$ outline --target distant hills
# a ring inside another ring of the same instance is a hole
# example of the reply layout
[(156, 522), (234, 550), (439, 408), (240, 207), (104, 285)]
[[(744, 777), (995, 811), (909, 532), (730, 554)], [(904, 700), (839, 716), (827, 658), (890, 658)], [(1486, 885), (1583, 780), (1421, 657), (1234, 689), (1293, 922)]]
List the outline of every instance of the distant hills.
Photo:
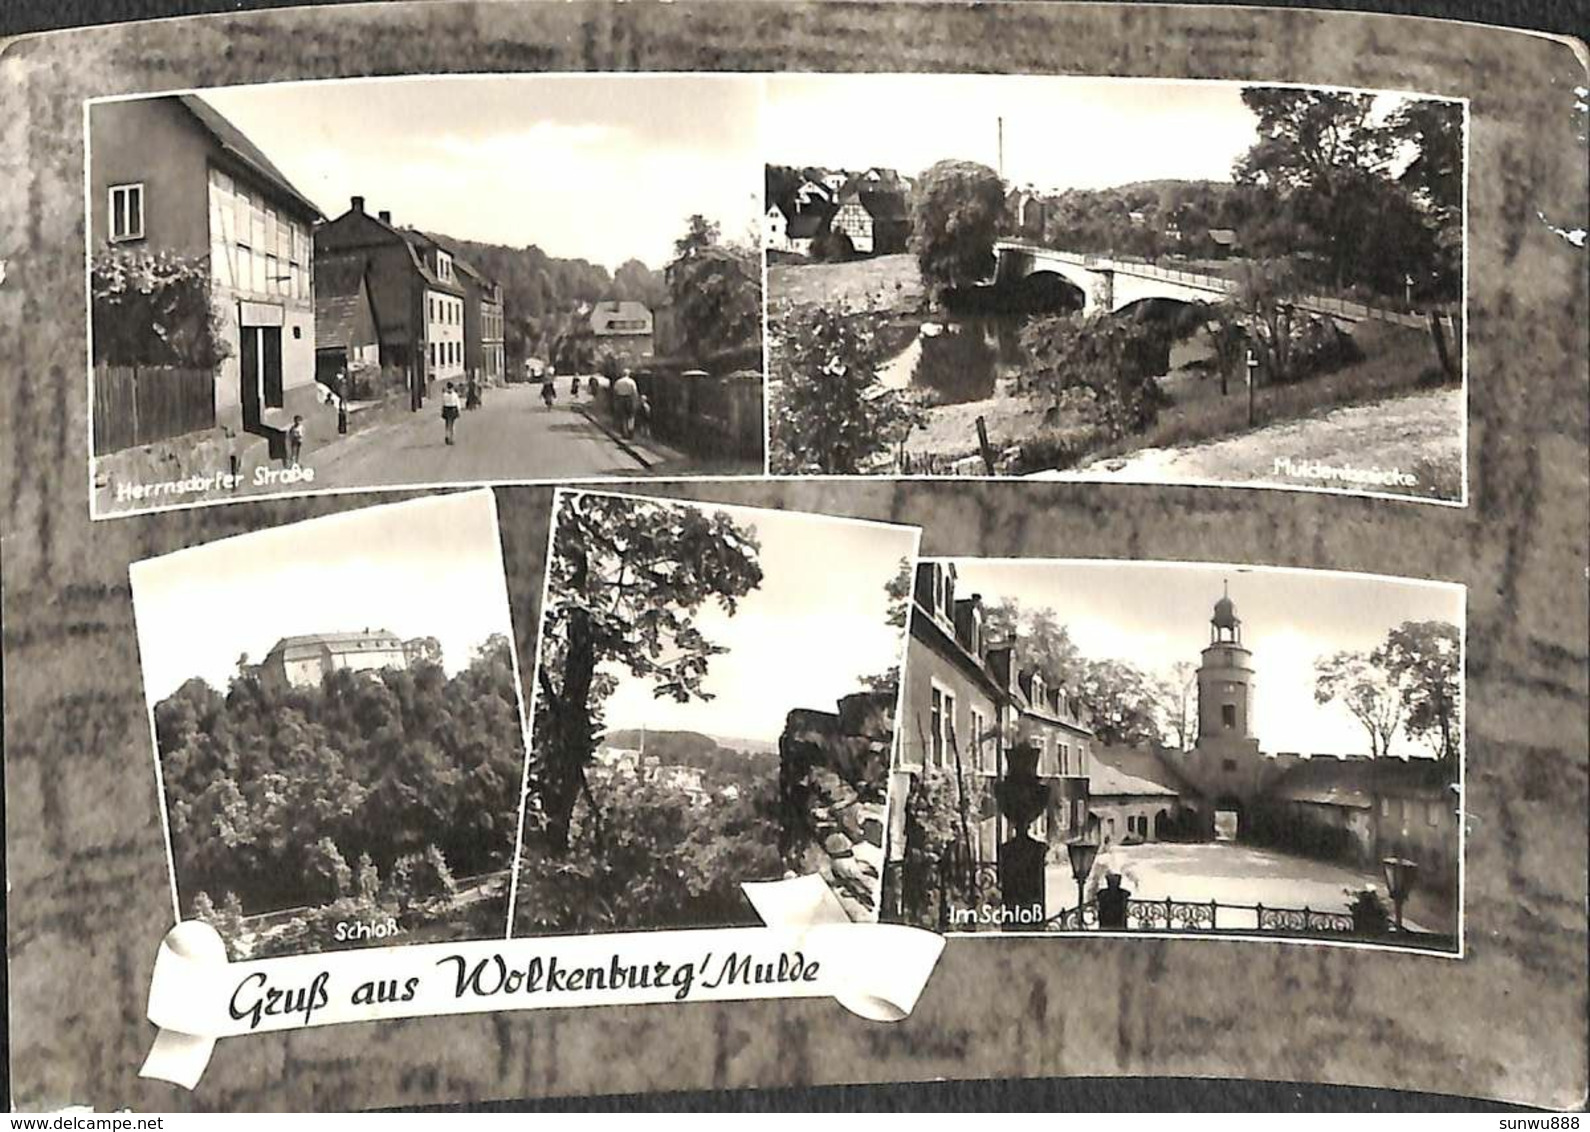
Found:
[[(648, 730), (644, 734), (645, 751), (667, 764), (699, 767), (705, 770), (714, 770), (726, 764), (763, 763), (777, 760), (777, 744), (765, 740), (725, 736), (715, 736), (688, 730)], [(640, 748), (643, 734), (639, 729), (620, 729), (607, 732), (602, 741), (602, 746), (631, 749)]]

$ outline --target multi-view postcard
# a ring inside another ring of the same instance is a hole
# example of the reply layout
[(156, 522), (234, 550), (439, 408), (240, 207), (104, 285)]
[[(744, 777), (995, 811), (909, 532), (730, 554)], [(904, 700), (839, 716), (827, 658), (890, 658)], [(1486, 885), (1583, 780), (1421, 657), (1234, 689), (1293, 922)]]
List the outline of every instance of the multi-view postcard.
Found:
[(1459, 953), (1462, 916), (1464, 590), (1456, 585), (1322, 571), (1128, 562), (959, 558), (925, 560), (915, 569), (886, 888), (886, 916), (947, 931), (1115, 932), (1363, 944)]
[(96, 516), (307, 492), (474, 483), (762, 473), (764, 421), (758, 124), (762, 82), (757, 77), (580, 75), (422, 78), (263, 85), (91, 102), (86, 108), (93, 505)]
[(1460, 504), (1465, 499), (1464, 222), (1466, 104), (1394, 92), (1211, 82), (974, 75), (781, 75), (770, 77), (764, 118), (770, 359), (770, 469), (787, 475), (988, 476), (1310, 488)]
[[(700, 1089), (704, 1108), (739, 1090), (1119, 1078), (1139, 1109), (1152, 1079), (1366, 1086), (1583, 1108), (1589, 642), (1583, 45), (1428, 20), (1201, 4), (394, 0), (212, 14), (1, 41), (0, 318), (3, 371), (17, 375), (0, 422), (9, 1061), (16, 1108), (76, 1112), (429, 1108)], [(1057, 1090), (1015, 1107), (1057, 1112), (1100, 1102)]]

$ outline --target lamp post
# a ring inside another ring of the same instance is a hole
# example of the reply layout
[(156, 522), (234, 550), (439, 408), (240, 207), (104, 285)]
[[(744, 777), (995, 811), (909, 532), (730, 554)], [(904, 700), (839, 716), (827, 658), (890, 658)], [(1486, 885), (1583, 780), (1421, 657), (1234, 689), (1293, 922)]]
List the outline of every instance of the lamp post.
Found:
[(347, 407), (349, 388), (349, 380), (345, 370), (339, 370), (337, 376), (338, 416), (338, 435), (346, 435), (348, 428)]
[(1393, 904), (1395, 929), (1399, 932), (1403, 931), (1403, 906), (1415, 887), (1419, 867), (1416, 862), (1402, 857), (1389, 857), (1382, 860), (1383, 872)]
[(1076, 906), (1077, 926), (1079, 930), (1083, 927), (1082, 910), (1085, 899), (1085, 884), (1095, 862), (1100, 846), (1093, 829), (1089, 827), (1084, 834), (1067, 843), (1067, 851), (1073, 875), (1077, 888), (1077, 902)]

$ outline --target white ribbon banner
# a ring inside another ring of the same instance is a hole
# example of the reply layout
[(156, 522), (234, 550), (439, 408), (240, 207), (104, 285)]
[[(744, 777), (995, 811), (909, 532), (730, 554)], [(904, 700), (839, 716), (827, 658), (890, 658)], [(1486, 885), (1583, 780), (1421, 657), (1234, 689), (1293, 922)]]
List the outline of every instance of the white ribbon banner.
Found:
[(218, 1038), (342, 1023), (425, 1016), (568, 1007), (783, 998), (833, 998), (852, 1013), (877, 1022), (900, 1021), (912, 1011), (945, 945), (942, 936), (906, 925), (853, 923), (821, 877), (742, 885), (765, 927), (421, 944), (229, 962), (221, 938), (209, 924), (194, 920), (176, 924), (161, 943), (152, 976), (147, 1015), (160, 1031), (139, 1074), (193, 1089), (202, 1075)]

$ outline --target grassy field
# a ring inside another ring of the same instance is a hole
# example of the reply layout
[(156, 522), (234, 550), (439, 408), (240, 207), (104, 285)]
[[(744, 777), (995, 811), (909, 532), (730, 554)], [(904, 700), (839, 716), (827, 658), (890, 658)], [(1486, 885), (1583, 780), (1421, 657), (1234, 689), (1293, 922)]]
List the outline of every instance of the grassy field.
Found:
[(896, 313), (921, 310), (925, 303), (925, 294), (915, 258), (908, 254), (896, 254), (841, 263), (775, 264), (768, 268), (768, 299), (770, 303), (789, 302), (799, 305), (845, 305), (854, 310)]
[(1427, 334), (1379, 323), (1361, 325), (1354, 338), (1365, 357), (1338, 370), (1289, 384), (1260, 387), (1255, 393), (1253, 421), (1249, 422), (1247, 397), (1240, 381), (1232, 379), (1227, 396), (1220, 395), (1218, 378), (1209, 375), (1194, 388), (1183, 387), (1184, 391), (1147, 431), (1125, 438), (1095, 455), (1110, 456), (1145, 448), (1179, 447), (1246, 432), (1268, 424), (1310, 417), (1339, 408), (1420, 391), (1421, 376), (1437, 363)]

